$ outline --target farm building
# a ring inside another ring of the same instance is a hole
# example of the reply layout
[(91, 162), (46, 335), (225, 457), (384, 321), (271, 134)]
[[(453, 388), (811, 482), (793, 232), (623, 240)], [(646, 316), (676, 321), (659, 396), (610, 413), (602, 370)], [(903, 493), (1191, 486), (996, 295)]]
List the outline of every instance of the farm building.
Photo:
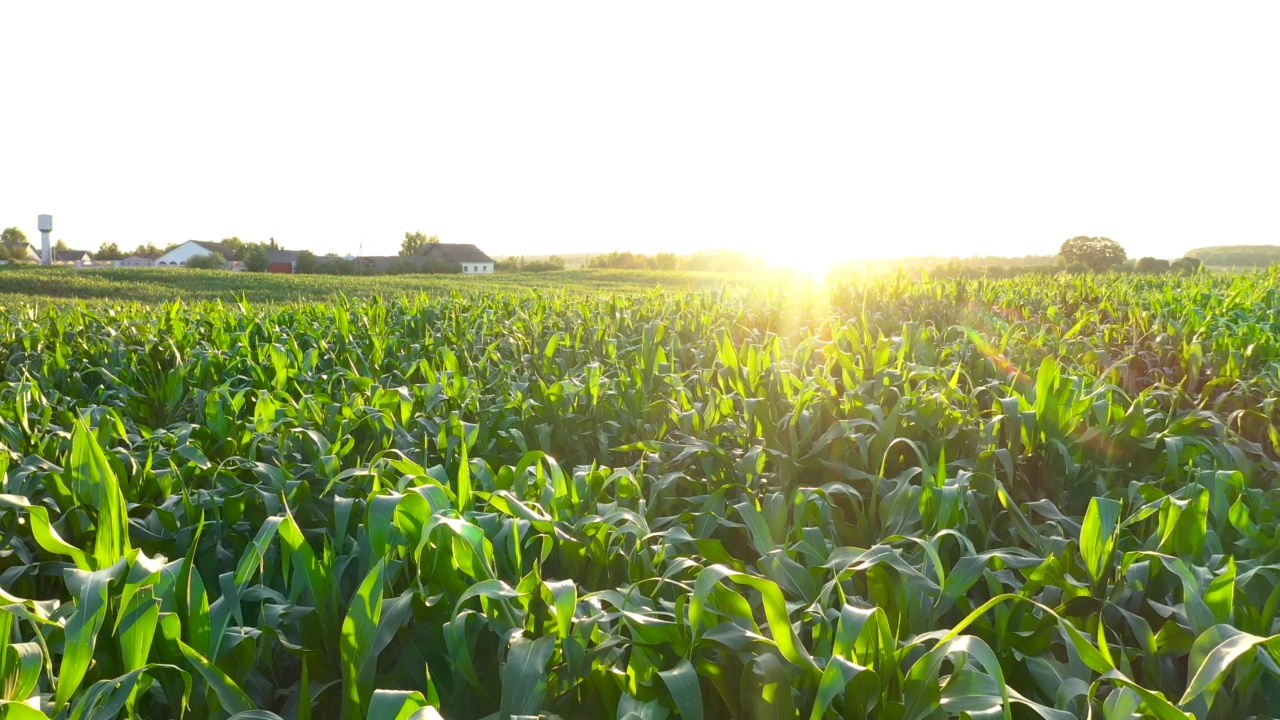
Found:
[[(51, 264), (57, 266), (83, 268), (95, 266), (91, 253), (87, 251), (68, 249), (61, 250), (51, 249)], [(41, 251), (32, 244), (28, 243), (22, 256), (6, 262), (27, 263), (41, 263)]]
[(299, 251), (276, 250), (268, 250), (268, 259), (267, 272), (271, 273), (288, 274), (292, 274), (296, 273), (297, 265), (297, 259), (300, 253)]
[(495, 261), (473, 244), (433, 243), (425, 246), (418, 251), (416, 255), (432, 262), (448, 263), (457, 263), (461, 265), (463, 274), (493, 274)]
[(121, 260), (116, 261), (116, 267), (150, 267), (155, 263), (155, 259), (146, 256), (134, 255)]
[(51, 250), (51, 256), (52, 264), (56, 266), (68, 266), (80, 268), (91, 267), (93, 263), (92, 255), (88, 251), (67, 249), (65, 250)]
[(221, 256), (229, 263), (234, 262), (234, 252), (222, 243), (190, 240), (164, 253), (153, 262), (156, 267), (178, 267), (185, 266), (188, 261), (198, 256), (217, 254)]
[(398, 256), (368, 256), (356, 257), (352, 256), (348, 261), (354, 264), (358, 274), (368, 273), (379, 274), (385, 274), (397, 267), (405, 266), (409, 262), (409, 258)]

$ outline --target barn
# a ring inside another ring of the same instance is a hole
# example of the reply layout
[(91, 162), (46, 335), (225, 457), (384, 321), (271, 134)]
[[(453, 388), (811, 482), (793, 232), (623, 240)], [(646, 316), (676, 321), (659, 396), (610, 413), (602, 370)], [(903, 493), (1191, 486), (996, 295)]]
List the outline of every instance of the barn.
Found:
[(296, 273), (297, 265), (297, 259), (300, 253), (299, 251), (276, 250), (268, 250), (268, 259), (267, 272), (281, 274), (292, 274)]

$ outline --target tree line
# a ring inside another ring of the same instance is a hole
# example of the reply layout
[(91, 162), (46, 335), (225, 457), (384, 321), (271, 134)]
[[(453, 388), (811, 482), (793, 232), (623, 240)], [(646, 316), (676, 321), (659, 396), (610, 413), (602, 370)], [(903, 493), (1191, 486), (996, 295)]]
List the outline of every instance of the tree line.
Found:
[(1228, 268), (1235, 267), (1267, 267), (1280, 262), (1280, 245), (1224, 245), (1197, 248), (1190, 251), (1185, 255), (1198, 259), (1208, 266)]
[(936, 265), (927, 272), (934, 277), (1008, 277), (1026, 274), (1045, 274), (1065, 272), (1072, 274), (1095, 272), (1124, 272), (1155, 273), (1174, 272), (1190, 274), (1200, 270), (1201, 261), (1190, 256), (1171, 260), (1150, 257), (1131, 259), (1121, 244), (1107, 237), (1077, 236), (1063, 242), (1057, 256), (1026, 256), (1026, 260), (1037, 260), (1032, 262), (1001, 264), (962, 263), (955, 258)]
[(677, 270), (723, 272), (742, 272), (762, 269), (767, 265), (763, 259), (741, 252), (725, 250), (699, 252), (688, 255), (661, 252), (653, 255), (615, 251), (610, 253), (590, 256), (587, 262), (587, 268), (598, 269)]

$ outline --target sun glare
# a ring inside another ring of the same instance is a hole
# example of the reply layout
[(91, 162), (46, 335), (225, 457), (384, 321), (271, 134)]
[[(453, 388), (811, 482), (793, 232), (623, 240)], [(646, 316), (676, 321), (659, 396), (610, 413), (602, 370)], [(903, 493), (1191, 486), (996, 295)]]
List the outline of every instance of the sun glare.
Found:
[(775, 249), (760, 254), (763, 260), (774, 270), (789, 271), (808, 278), (817, 283), (824, 282), (830, 267), (829, 262), (815, 262), (814, 257), (820, 257), (822, 253), (812, 253), (794, 245)]

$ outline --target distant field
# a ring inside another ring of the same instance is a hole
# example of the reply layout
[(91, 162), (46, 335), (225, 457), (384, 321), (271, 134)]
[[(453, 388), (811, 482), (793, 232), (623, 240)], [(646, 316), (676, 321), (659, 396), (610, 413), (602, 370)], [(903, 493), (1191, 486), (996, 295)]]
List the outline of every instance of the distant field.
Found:
[(391, 296), (490, 289), (563, 288), (637, 292), (659, 287), (676, 288), (712, 287), (749, 280), (747, 276), (718, 273), (659, 271), (581, 270), (536, 274), (500, 274), (484, 277), (453, 275), (418, 275), (347, 277), (319, 275), (275, 275), (158, 268), (130, 268), (79, 270), (66, 268), (0, 267), (0, 303), (37, 300), (109, 300), (115, 302), (159, 303), (175, 300), (230, 300), (242, 297), (253, 303), (281, 303), (323, 301), (343, 296), (352, 297)]

